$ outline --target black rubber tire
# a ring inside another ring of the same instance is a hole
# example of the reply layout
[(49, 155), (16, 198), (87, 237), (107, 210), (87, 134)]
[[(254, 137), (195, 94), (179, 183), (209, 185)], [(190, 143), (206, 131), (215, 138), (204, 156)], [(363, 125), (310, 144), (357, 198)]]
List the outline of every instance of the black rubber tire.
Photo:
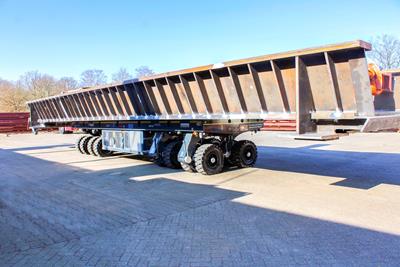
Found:
[(163, 155), (164, 150), (166, 145), (166, 143), (162, 141), (161, 140), (158, 144), (157, 153), (156, 157), (154, 159), (154, 163), (155, 163), (159, 166), (164, 167), (166, 166), (164, 162)]
[(106, 157), (112, 155), (113, 152), (108, 150), (103, 150), (102, 145), (102, 138), (100, 137), (95, 137), (95, 141), (93, 143), (92, 150), (93, 148), (93, 153), (95, 156), (102, 157)]
[(240, 168), (253, 167), (256, 162), (258, 154), (256, 145), (251, 141), (247, 140), (241, 140), (234, 144), (232, 148), (232, 153), (230, 158), (230, 162), (232, 162), (232, 163)]
[(83, 154), (85, 153), (81, 150), (81, 146), (80, 144), (83, 138), (88, 137), (84, 135), (80, 137), (76, 140), (75, 146), (76, 150), (80, 153)]
[(233, 139), (233, 144), (231, 148), (231, 153), (230, 157), (226, 158), (224, 163), (225, 163), (226, 168), (227, 167), (231, 167), (236, 166), (236, 164), (234, 159), (232, 155), (233, 154), (233, 150), (237, 145), (238, 141), (234, 140)]
[(189, 164), (185, 162), (180, 162), (181, 166), (184, 171), (192, 173), (196, 172), (196, 170), (195, 166), (192, 165), (194, 164)]
[(101, 130), (97, 129), (93, 129), (92, 131), (91, 129), (91, 135), (99, 137), (97, 136), (101, 136)]
[(91, 136), (86, 136), (80, 141), (79, 146), (80, 152), (81, 150), (83, 154), (89, 155), (88, 146), (87, 147), (89, 140), (93, 137)]
[(197, 148), (194, 157), (196, 171), (205, 175), (211, 175), (219, 173), (222, 171), (224, 164), (224, 156), (222, 151), (220, 147), (216, 145), (212, 144), (204, 144)]
[(94, 142), (98, 139), (102, 137), (95, 136), (97, 137), (92, 137), (88, 142), (87, 147), (89, 154), (93, 156), (97, 156), (94, 151)]
[(154, 158), (154, 163), (161, 167), (165, 167), (166, 166), (163, 160), (162, 156), (157, 156), (159, 157)]
[(163, 152), (162, 153), (162, 160), (166, 167), (177, 169), (182, 167), (178, 159), (178, 154), (180, 149), (182, 145), (182, 142), (178, 140), (174, 141), (172, 141), (167, 144), (164, 148)]

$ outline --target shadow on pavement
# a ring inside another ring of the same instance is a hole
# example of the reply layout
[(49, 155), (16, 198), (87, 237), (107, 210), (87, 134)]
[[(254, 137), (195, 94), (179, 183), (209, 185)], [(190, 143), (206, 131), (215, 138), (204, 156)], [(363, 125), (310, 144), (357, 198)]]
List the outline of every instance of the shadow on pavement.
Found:
[[(101, 263), (107, 265), (131, 264), (168, 265), (190, 264), (205, 265), (308, 265), (327, 264), (360, 265), (393, 264), (400, 261), (400, 236), (319, 219), (241, 204), (237, 200), (248, 193), (213, 186), (182, 182), (166, 178), (165, 174), (179, 171), (147, 164), (103, 171), (92, 171), (48, 161), (16, 153), (11, 150), (0, 149), (0, 265), (25, 264), (54, 265), (63, 264), (92, 265)], [(390, 169), (384, 178), (370, 164), (376, 160), (399, 161), (398, 156), (390, 154), (325, 151), (311, 150), (306, 148), (294, 149), (268, 147), (260, 149), (260, 158), (257, 167), (263, 168), (343, 177), (354, 181), (361, 179), (372, 180), (371, 184), (388, 183), (398, 184)], [(160, 176), (146, 181), (135, 181), (129, 178), (152, 174)], [(397, 174), (400, 167), (393, 166)]]
[[(400, 185), (400, 154), (390, 153), (360, 152), (341, 151), (316, 149), (327, 145), (321, 144), (317, 144), (311, 146), (296, 148), (290, 148), (266, 146), (258, 147), (259, 151), (259, 156), (256, 167), (271, 170), (310, 174), (322, 176), (341, 177), (346, 179), (333, 184), (334, 185), (343, 186), (361, 189), (369, 189), (380, 184), (385, 184)], [(390, 168), (383, 168), (383, 166), (390, 166)]]

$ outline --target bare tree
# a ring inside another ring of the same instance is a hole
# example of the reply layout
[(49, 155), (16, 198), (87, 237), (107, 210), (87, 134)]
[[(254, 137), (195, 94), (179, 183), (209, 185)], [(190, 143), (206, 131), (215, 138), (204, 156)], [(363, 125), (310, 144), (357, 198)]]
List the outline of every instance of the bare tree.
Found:
[(4, 80), (0, 80), (0, 112), (19, 112), (27, 110), (26, 102), (29, 97), (27, 91), (21, 88), (17, 87), (14, 83)]
[(145, 76), (150, 76), (155, 74), (155, 72), (147, 66), (141, 66), (135, 69), (135, 77), (137, 78)]
[(67, 91), (76, 89), (79, 87), (78, 84), (78, 83), (74, 78), (70, 77), (61, 77), (57, 82), (57, 87), (62, 91)]
[(24, 74), (20, 78), (17, 82), (17, 87), (28, 91), (32, 99), (47, 97), (61, 92), (62, 91), (58, 88), (56, 80), (51, 76), (46, 74), (42, 74), (37, 71), (32, 71)]
[(378, 64), (381, 69), (391, 69), (400, 67), (400, 40), (393, 36), (385, 34), (372, 39), (371, 44), (372, 42), (373, 48), (369, 56)]
[(4, 80), (0, 78), (0, 94), (4, 88), (14, 85), (12, 83), (6, 80)]
[(83, 88), (84, 87), (94, 86), (107, 83), (107, 77), (104, 72), (105, 71), (97, 69), (93, 69), (91, 70), (87, 70), (81, 73), (81, 79), (80, 84)]
[(126, 80), (132, 79), (132, 75), (128, 72), (126, 68), (120, 68), (117, 73), (112, 74), (112, 78), (113, 82), (122, 82)]

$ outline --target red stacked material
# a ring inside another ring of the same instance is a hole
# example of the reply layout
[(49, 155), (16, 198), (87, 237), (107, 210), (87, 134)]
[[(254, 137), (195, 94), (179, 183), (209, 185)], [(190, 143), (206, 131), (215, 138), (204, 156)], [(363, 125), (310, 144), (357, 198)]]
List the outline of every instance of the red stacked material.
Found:
[(29, 113), (27, 112), (18, 112), (16, 113), (0, 113), (0, 133), (21, 132), (25, 132), (29, 131), (29, 122), (28, 124), (29, 117)]
[(260, 130), (267, 131), (296, 131), (296, 121), (294, 120), (264, 120), (264, 124), (262, 129)]

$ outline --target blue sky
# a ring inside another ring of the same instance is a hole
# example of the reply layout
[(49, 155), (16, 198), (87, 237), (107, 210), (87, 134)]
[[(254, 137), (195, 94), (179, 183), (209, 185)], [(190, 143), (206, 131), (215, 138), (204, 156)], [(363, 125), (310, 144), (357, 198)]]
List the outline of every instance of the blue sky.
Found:
[(71, 76), (77, 79), (82, 71), (93, 68), (103, 69), (109, 77), (121, 67), (125, 67), (132, 72), (138, 66), (147, 65), (157, 72), (161, 72), (253, 56), (356, 39), (368, 40), (373, 36), (385, 33), (400, 37), (400, 0), (362, 1), (243, 1), (239, 0), (165, 1), (118, 1), (38, 0), (32, 1), (0, 0), (0, 78), (15, 80), (24, 72), (35, 70), (58, 77)]

